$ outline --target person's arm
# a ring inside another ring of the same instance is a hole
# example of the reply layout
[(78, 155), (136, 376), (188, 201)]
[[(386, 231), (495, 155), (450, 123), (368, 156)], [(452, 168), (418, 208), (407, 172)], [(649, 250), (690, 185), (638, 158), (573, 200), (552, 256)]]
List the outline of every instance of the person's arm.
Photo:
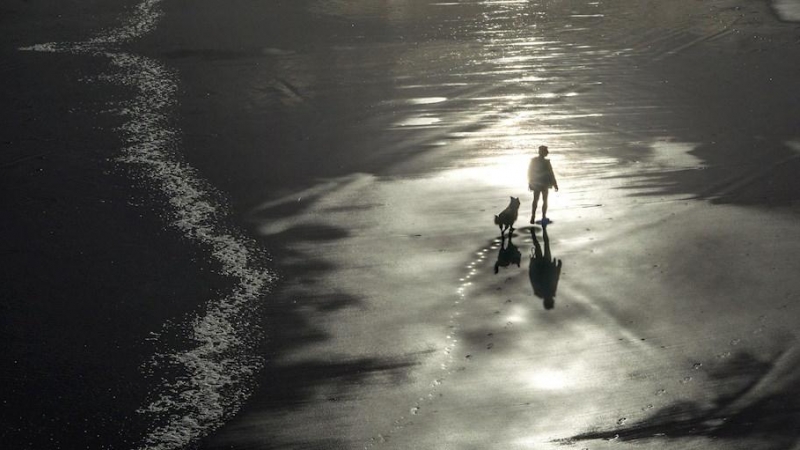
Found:
[(548, 167), (555, 191), (558, 191), (559, 189), (555, 174), (549, 161), (548, 162)]

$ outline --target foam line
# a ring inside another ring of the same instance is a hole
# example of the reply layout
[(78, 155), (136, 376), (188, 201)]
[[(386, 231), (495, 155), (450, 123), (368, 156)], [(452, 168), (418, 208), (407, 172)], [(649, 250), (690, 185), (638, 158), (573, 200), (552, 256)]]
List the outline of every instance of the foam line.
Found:
[(122, 128), (127, 144), (119, 161), (139, 167), (138, 173), (165, 195), (171, 205), (172, 225), (181, 230), (186, 237), (211, 250), (211, 257), (221, 265), (221, 273), (236, 278), (237, 284), (232, 293), (209, 303), (205, 315), (192, 320), (188, 335), (196, 345), (187, 350), (168, 352), (155, 356), (159, 361), (182, 369), (182, 375), (163, 384), (156, 399), (138, 412), (154, 417), (160, 424), (151, 430), (140, 449), (164, 450), (181, 448), (206, 435), (237, 411), (248, 395), (253, 375), (263, 366), (260, 358), (254, 356), (255, 343), (249, 336), (257, 327), (247, 319), (254, 316), (260, 297), (276, 281), (272, 272), (252, 267), (264, 256), (253, 250), (254, 243), (226, 230), (219, 213), (223, 207), (214, 201), (212, 191), (193, 169), (180, 159), (175, 151), (178, 145), (177, 132), (168, 127), (169, 112), (173, 109), (177, 84), (168, 70), (156, 61), (141, 56), (122, 53), (109, 53), (113, 66), (120, 70), (120, 82), (136, 89), (137, 94), (126, 106), (123, 112), (128, 118)]
[(165, 324), (166, 332), (183, 331), (190, 342), (182, 348), (173, 348), (154, 355), (151, 367), (167, 366), (169, 375), (150, 393), (151, 402), (136, 411), (150, 419), (151, 426), (137, 448), (152, 450), (167, 450), (184, 448), (210, 433), (237, 412), (250, 393), (254, 377), (264, 364), (255, 350), (260, 340), (257, 326), (252, 322), (262, 298), (277, 281), (276, 274), (260, 266), (269, 259), (253, 241), (226, 226), (225, 204), (220, 195), (180, 156), (180, 131), (172, 125), (178, 86), (177, 78), (169, 69), (154, 59), (121, 51), (120, 45), (141, 37), (154, 29), (161, 15), (160, 0), (144, 0), (135, 7), (120, 26), (103, 32), (85, 42), (39, 44), (19, 50), (89, 54), (110, 59), (110, 71), (100, 78), (131, 88), (134, 96), (122, 102), (118, 111), (126, 119), (120, 129), (125, 145), (117, 161), (127, 165), (136, 180), (162, 194), (169, 205), (167, 212), (171, 224), (203, 249), (209, 249), (209, 258), (219, 264), (221, 273), (231, 277), (235, 284), (230, 293), (206, 304), (203, 312), (174, 328)]

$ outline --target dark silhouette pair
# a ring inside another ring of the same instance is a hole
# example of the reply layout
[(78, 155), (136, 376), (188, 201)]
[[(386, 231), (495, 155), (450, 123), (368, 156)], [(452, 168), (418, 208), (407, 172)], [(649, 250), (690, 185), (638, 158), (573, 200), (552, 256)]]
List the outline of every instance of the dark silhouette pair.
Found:
[[(534, 227), (530, 229), (533, 246), (531, 250), (529, 265), (529, 278), (535, 296), (541, 298), (545, 309), (553, 309), (555, 305), (555, 298), (562, 267), (562, 261), (552, 257), (546, 224), (542, 225), (542, 230), (544, 245), (544, 251), (540, 244)], [(521, 267), (521, 253), (517, 246), (512, 242), (512, 232), (507, 235), (501, 233), (501, 243), (493, 273), (498, 274), (500, 267), (507, 267), (514, 263), (517, 267)]]

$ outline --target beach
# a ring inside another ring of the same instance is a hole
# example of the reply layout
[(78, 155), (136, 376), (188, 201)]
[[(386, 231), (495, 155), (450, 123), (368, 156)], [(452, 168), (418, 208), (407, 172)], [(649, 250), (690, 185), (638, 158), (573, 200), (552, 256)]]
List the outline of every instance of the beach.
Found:
[[(152, 0), (121, 5), (12, 3), (3, 7), (2, 112), (2, 246), (3, 440), (14, 448), (203, 448), (480, 449), (495, 448), (798, 449), (798, 411), (798, 215), (800, 27), (794, 2), (697, 1), (358, 1), (194, 2)], [(538, 146), (547, 144), (560, 189), (549, 193), (548, 225), (530, 223), (532, 193), (527, 190), (526, 169)], [(514, 197), (522, 202), (514, 230), (502, 236), (493, 219)], [(552, 297), (540, 298), (542, 256), (558, 270)]]

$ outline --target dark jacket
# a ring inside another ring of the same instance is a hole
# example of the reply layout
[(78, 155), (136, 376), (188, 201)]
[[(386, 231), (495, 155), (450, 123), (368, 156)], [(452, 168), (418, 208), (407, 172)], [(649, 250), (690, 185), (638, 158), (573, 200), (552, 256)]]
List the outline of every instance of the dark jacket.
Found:
[(552, 187), (557, 187), (557, 182), (551, 164), (549, 160), (541, 157), (535, 157), (531, 159), (528, 170), (528, 181), (529, 189), (539, 191), (548, 189)]

